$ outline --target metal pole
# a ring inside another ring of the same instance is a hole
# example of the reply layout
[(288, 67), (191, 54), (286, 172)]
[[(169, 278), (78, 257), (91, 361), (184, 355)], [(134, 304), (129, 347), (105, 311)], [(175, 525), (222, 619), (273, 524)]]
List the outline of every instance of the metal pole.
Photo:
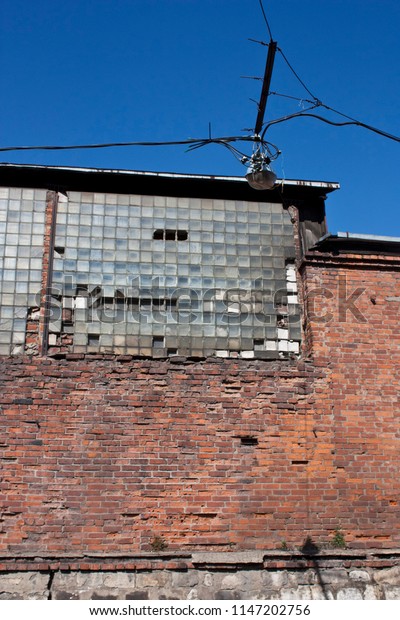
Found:
[(258, 113), (255, 128), (255, 135), (259, 135), (263, 125), (264, 118), (267, 101), (269, 93), (274, 63), (275, 56), (277, 47), (277, 42), (271, 41), (269, 44), (265, 70), (262, 89), (261, 93), (260, 100), (258, 107)]

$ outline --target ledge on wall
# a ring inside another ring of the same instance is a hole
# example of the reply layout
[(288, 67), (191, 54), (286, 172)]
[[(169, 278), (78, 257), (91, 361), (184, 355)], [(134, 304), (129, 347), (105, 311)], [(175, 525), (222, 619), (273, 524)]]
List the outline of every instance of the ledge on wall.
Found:
[(133, 570), (138, 571), (161, 570), (172, 570), (185, 571), (195, 568), (220, 570), (219, 569), (235, 570), (241, 568), (278, 569), (307, 568), (316, 566), (327, 567), (342, 565), (346, 567), (367, 567), (384, 568), (400, 564), (400, 548), (393, 549), (367, 549), (363, 550), (343, 549), (322, 550), (316, 554), (310, 555), (297, 551), (267, 551), (261, 550), (222, 552), (196, 552), (192, 553), (172, 552), (160, 552), (138, 553), (131, 556), (111, 554), (91, 554), (80, 556), (69, 554), (61, 556), (24, 556), (14, 557), (7, 555), (0, 556), (0, 572), (63, 570), (61, 571), (78, 571), (82, 570), (101, 571)]

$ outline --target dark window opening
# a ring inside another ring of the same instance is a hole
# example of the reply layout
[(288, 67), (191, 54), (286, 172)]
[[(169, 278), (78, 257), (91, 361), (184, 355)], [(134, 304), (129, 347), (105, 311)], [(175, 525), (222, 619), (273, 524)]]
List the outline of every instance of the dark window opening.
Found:
[(63, 326), (70, 325), (74, 324), (73, 323), (73, 318), (74, 314), (73, 309), (65, 308), (63, 308), (62, 313), (62, 318)]
[(164, 348), (164, 337), (162, 336), (154, 336), (153, 339), (152, 344), (153, 348)]
[(78, 284), (76, 288), (76, 296), (88, 296), (88, 285), (80, 284)]
[(165, 312), (168, 311), (176, 311), (177, 301), (176, 299), (160, 298), (153, 298), (152, 301), (153, 308), (156, 310)]
[(98, 346), (100, 341), (100, 336), (97, 334), (88, 334), (88, 346)]
[(61, 256), (64, 256), (65, 252), (65, 248), (60, 246), (55, 246), (54, 249), (55, 252)]
[(139, 307), (139, 299), (137, 298), (130, 298), (128, 302), (129, 306), (129, 309), (132, 311), (138, 311)]
[(277, 325), (279, 328), (286, 329), (288, 328), (289, 321), (289, 317), (286, 315), (279, 315), (278, 313), (277, 318)]
[(105, 297), (101, 298), (102, 305), (107, 306), (113, 307), (114, 305), (114, 298), (112, 297)]
[(184, 241), (188, 239), (188, 231), (184, 230), (162, 229), (157, 229), (153, 234), (153, 239), (157, 240), (174, 241)]

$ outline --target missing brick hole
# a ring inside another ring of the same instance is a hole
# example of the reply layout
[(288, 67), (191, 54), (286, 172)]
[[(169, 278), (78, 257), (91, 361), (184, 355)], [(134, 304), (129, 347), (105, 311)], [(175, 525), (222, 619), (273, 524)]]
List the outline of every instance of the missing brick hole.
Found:
[(193, 516), (199, 518), (205, 518), (210, 519), (215, 518), (217, 517), (217, 513), (213, 513), (209, 512), (211, 513), (191, 513), (187, 516)]
[(125, 513), (121, 513), (121, 516), (125, 518), (135, 518), (140, 517), (140, 513), (130, 512), (123, 512)]
[(291, 461), (292, 465), (307, 465), (309, 461), (307, 460), (293, 460)]
[(246, 446), (255, 446), (259, 443), (257, 438), (253, 436), (241, 436), (240, 439), (241, 445)]

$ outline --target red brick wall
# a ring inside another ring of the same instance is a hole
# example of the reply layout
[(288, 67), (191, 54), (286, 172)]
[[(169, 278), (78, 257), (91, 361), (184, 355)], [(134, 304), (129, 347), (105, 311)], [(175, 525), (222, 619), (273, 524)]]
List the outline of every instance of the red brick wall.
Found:
[[(302, 272), (307, 297), (306, 360), (274, 362), (212, 359), (201, 361), (174, 359), (162, 361), (121, 357), (68, 355), (66, 359), (20, 358), (2, 359), (1, 425), (2, 505), (0, 551), (10, 555), (53, 554), (94, 552), (130, 554), (158, 548), (161, 538), (170, 550), (201, 549), (225, 550), (246, 549), (279, 549), (285, 541), (288, 547), (299, 547), (309, 535), (318, 546), (329, 546), (337, 529), (350, 547), (392, 547), (399, 544), (399, 386), (400, 338), (398, 330), (399, 302), (386, 300), (398, 294), (400, 274), (396, 261), (353, 257), (342, 264), (336, 259), (309, 258)], [(354, 302), (366, 321), (358, 322), (339, 302), (339, 277), (341, 284), (340, 295), (347, 297), (358, 287), (365, 289)], [(241, 437), (258, 439), (258, 445), (242, 445)], [(320, 322), (319, 316), (328, 311), (331, 315), (329, 322)], [(317, 285), (330, 290), (316, 296)]]
[[(309, 349), (317, 368), (323, 368), (329, 378), (325, 404), (326, 421), (330, 420), (330, 433), (334, 451), (326, 456), (326, 473), (320, 477), (317, 484), (321, 489), (321, 499), (332, 500), (321, 503), (319, 514), (322, 519), (333, 511), (344, 530), (349, 530), (348, 539), (355, 546), (388, 546), (399, 541), (400, 527), (400, 482), (400, 388), (399, 384), (400, 364), (400, 261), (397, 257), (367, 255), (329, 256), (320, 257), (316, 254), (309, 257), (303, 271), (307, 300), (308, 321), (306, 327)], [(316, 398), (318, 402), (322, 395), (317, 393)]]

